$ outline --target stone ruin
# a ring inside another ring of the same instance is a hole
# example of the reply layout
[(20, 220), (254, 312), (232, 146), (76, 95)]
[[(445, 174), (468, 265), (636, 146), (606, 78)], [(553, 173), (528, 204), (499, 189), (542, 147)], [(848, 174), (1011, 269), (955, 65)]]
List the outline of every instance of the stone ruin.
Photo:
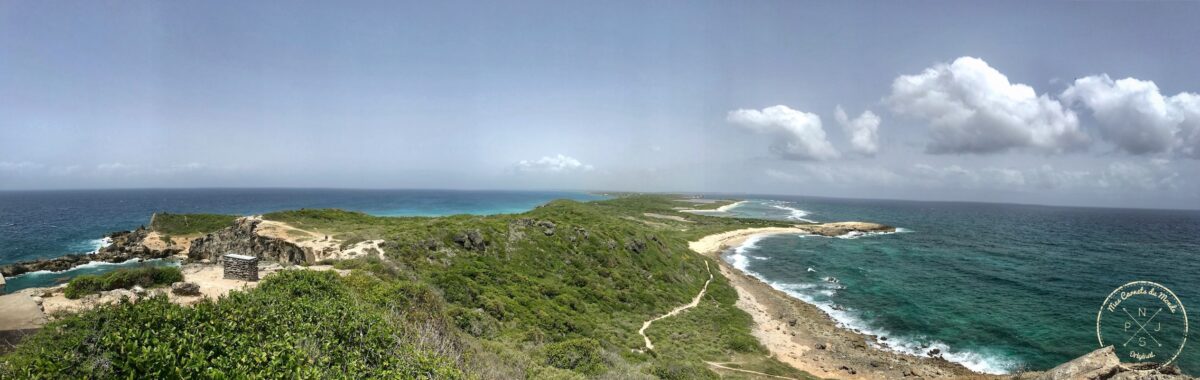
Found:
[(228, 279), (234, 279), (248, 281), (259, 281), (258, 268), (258, 264), (259, 258), (252, 256), (233, 254), (222, 255), (223, 269), (223, 278)]

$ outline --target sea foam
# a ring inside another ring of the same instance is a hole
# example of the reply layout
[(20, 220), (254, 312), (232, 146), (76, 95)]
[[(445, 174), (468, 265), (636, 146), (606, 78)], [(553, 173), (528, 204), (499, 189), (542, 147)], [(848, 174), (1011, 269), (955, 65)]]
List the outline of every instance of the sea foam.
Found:
[[(806, 303), (812, 304), (829, 316), (838, 327), (874, 336), (887, 337), (889, 340), (870, 343), (875, 347), (913, 356), (924, 357), (933, 349), (937, 349), (944, 359), (963, 365), (972, 371), (989, 374), (1007, 374), (1019, 366), (1019, 362), (998, 354), (954, 348), (943, 342), (923, 336), (907, 336), (897, 335), (885, 329), (873, 326), (854, 309), (839, 305), (831, 301), (838, 290), (846, 289), (844, 285), (821, 280), (811, 283), (797, 283), (769, 281), (760, 274), (748, 269), (750, 257), (757, 257), (751, 254), (765, 235), (756, 235), (732, 250), (726, 256), (731, 265), (748, 274), (765, 282), (770, 286)], [(898, 229), (888, 233), (912, 232), (907, 230)]]
[(817, 223), (813, 220), (805, 218), (810, 214), (810, 212), (800, 209), (788, 206), (785, 202), (775, 201), (764, 202), (770, 206), (777, 209), (787, 211), (788, 215), (784, 218), (791, 220), (813, 223)]

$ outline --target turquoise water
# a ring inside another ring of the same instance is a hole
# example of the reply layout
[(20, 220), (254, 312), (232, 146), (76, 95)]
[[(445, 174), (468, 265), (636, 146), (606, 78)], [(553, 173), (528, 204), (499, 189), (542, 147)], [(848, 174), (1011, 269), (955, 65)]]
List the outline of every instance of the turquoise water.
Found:
[[(153, 212), (192, 213), (214, 213), (244, 215), (303, 208), (339, 208), (383, 216), (433, 216), (457, 214), (490, 214), (523, 212), (554, 199), (594, 200), (602, 197), (585, 193), (553, 191), (460, 191), (438, 190), (347, 190), (325, 189), (231, 189), (159, 190), (36, 191), (0, 192), (0, 264), (94, 251), (106, 243), (101, 239), (110, 232), (134, 229), (147, 223)], [(106, 272), (115, 268), (140, 265), (177, 265), (165, 260), (145, 263), (132, 262), (117, 264), (95, 263), (68, 271), (54, 273), (40, 272), (7, 278), (7, 291), (54, 285), (80, 274)]]
[[(886, 348), (918, 355), (937, 347), (948, 358), (980, 372), (1003, 373), (1021, 369), (1044, 370), (1097, 348), (1096, 313), (1110, 292), (1129, 281), (1144, 280), (1160, 283), (1174, 291), (1185, 305), (1200, 308), (1200, 211), (1180, 211), (1077, 208), (1017, 205), (855, 200), (774, 197), (774, 201), (752, 201), (728, 211), (732, 215), (780, 219), (828, 221), (859, 220), (872, 221), (902, 227), (902, 232), (849, 238), (779, 235), (753, 239), (726, 254), (726, 260), (794, 296), (820, 306), (844, 326), (887, 337)], [(1186, 373), (1200, 373), (1200, 348), (1192, 328), (1191, 345), (1184, 348), (1177, 361)], [(1166, 329), (1155, 333), (1169, 345), (1183, 338), (1181, 321), (1159, 317)]]

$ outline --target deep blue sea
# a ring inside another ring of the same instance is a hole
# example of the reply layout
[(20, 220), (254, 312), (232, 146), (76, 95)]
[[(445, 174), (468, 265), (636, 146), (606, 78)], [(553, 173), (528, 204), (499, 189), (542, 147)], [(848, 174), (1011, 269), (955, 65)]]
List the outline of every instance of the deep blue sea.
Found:
[[(216, 189), (182, 190), (155, 189), (150, 190), (26, 191), (0, 192), (0, 264), (94, 251), (103, 245), (102, 238), (109, 232), (133, 229), (148, 223), (152, 212), (188, 213), (214, 213), (244, 215), (303, 208), (337, 208), (364, 212), (381, 216), (433, 216), (457, 214), (490, 214), (523, 212), (554, 199), (594, 200), (602, 197), (580, 192), (517, 191), (385, 190), (291, 189)], [(53, 285), (80, 274), (101, 272), (122, 266), (141, 265), (136, 263), (120, 264), (94, 263), (73, 270), (55, 273), (33, 273), (7, 279), (6, 291)], [(148, 265), (174, 265), (169, 261), (155, 261)]]
[[(731, 215), (792, 220), (835, 221), (872, 221), (901, 227), (900, 233), (837, 238), (791, 235), (777, 235), (753, 239), (725, 254), (725, 260), (794, 296), (819, 306), (846, 327), (888, 337), (886, 348), (918, 355), (937, 347), (945, 357), (979, 371), (1002, 373), (1023, 369), (1043, 370), (1099, 348), (1096, 329), (1097, 310), (1112, 290), (1136, 279), (1159, 283), (1174, 291), (1184, 306), (1200, 310), (1200, 211), (1075, 208), (1027, 205), (765, 197), (728, 210)], [(1176, 344), (1183, 339), (1182, 312), (1173, 317), (1159, 315), (1153, 334), (1166, 345)], [(1200, 344), (1193, 329), (1177, 361), (1186, 373), (1200, 373)], [(1151, 336), (1139, 335), (1126, 343), (1150, 342)], [(1119, 354), (1133, 349), (1116, 341)]]

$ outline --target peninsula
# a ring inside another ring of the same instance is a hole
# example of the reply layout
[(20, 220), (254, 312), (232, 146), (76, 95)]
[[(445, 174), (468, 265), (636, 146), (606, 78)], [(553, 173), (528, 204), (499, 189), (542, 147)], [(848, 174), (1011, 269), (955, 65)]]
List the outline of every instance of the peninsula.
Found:
[[(69, 299), (64, 291), (74, 285), (23, 290), (0, 298), (0, 302), (21, 304), (19, 343), (0, 358), (0, 377), (203, 377), (226, 376), (326, 378), (348, 375), (387, 378), (573, 379), (578, 378), (676, 379), (731, 378), (795, 379), (1010, 378), (974, 373), (933, 353), (919, 357), (890, 352), (870, 343), (880, 338), (841, 328), (818, 308), (793, 298), (728, 265), (719, 255), (756, 234), (811, 234), (828, 236), (895, 231), (893, 227), (868, 222), (806, 223), (700, 215), (691, 210), (716, 210), (734, 203), (726, 200), (680, 203), (678, 197), (666, 195), (625, 195), (594, 202), (554, 201), (525, 213), (508, 215), (428, 217), (380, 217), (333, 209), (284, 211), (251, 216), (155, 215), (147, 227), (112, 235), (113, 244), (92, 257), (105, 260), (165, 257), (180, 261), (182, 280), (169, 287), (118, 288)], [(1105, 377), (1149, 372), (1112, 363), (1099, 351), (1059, 369), (1014, 375), (1026, 379), (1074, 378), (1085, 371), (1102, 371)], [(261, 282), (222, 278), (219, 263), (226, 252), (258, 257)], [(53, 259), (7, 266), (4, 273), (64, 268), (63, 260)], [(1160, 379), (1178, 375), (1159, 371)]]

